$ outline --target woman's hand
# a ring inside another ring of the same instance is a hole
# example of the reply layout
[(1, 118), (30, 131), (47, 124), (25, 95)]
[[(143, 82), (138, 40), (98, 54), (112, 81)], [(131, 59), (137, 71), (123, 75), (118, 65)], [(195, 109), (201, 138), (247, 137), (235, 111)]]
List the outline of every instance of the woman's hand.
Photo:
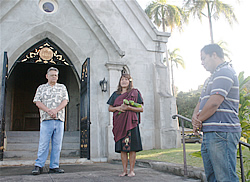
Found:
[(128, 110), (135, 112), (143, 112), (143, 104), (142, 107), (139, 108), (130, 106), (125, 104), (121, 104), (123, 105), (115, 107), (111, 105), (110, 104), (108, 109), (110, 113), (111, 112), (116, 112), (116, 111), (120, 112), (124, 112)]
[(128, 105), (124, 104), (123, 103), (120, 107), (122, 111), (123, 109), (124, 113), (127, 109), (128, 111)]
[(127, 109), (124, 107), (121, 106), (123, 105), (115, 107), (111, 105), (110, 105), (108, 109), (110, 113), (111, 112), (117, 112), (115, 111), (121, 112), (125, 112), (124, 108)]

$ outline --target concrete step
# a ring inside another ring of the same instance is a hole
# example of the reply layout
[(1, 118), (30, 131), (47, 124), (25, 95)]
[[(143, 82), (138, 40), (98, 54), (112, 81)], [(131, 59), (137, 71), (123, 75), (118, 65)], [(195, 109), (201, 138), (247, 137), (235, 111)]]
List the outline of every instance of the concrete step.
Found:
[[(4, 154), (4, 158), (8, 158), (25, 159), (34, 159), (34, 161), (37, 157), (37, 150), (35, 151), (5, 151)], [(61, 153), (61, 155), (59, 156), (64, 157), (75, 157), (80, 156), (80, 149), (76, 150), (62, 150)], [(50, 154), (49, 152), (48, 158), (49, 160)]]
[[(39, 136), (33, 137), (35, 136), (23, 137), (14, 137), (10, 136), (12, 137), (7, 137), (7, 143), (38, 143), (39, 141)], [(66, 136), (63, 137), (63, 142), (70, 143), (80, 143), (80, 137), (76, 136), (75, 137), (71, 136), (68, 137)]]
[(39, 137), (39, 131), (6, 131), (7, 138), (8, 137), (31, 137), (29, 136), (35, 137)]
[(39, 141), (39, 136), (22, 137), (11, 137), (13, 136), (9, 137), (7, 135), (7, 144), (12, 143), (38, 143)]
[[(39, 132), (37, 131), (8, 131), (7, 133), (6, 131), (7, 138), (7, 142), (10, 143), (35, 143), (39, 142)], [(80, 135), (79, 131), (69, 132), (65, 131), (64, 134), (63, 142), (74, 143), (79, 143), (80, 141)]]
[[(7, 138), (6, 142), (7, 144), (6, 149), (4, 152), (4, 158), (18, 158), (18, 159), (22, 158), (26, 159), (27, 158), (36, 159), (39, 141), (39, 131), (8, 131), (7, 133), (6, 131)], [(79, 131), (75, 131), (71, 132), (66, 131), (64, 134), (63, 142), (62, 147), (61, 156), (66, 157), (78, 157), (80, 154), (80, 133)]]
[[(40, 132), (38, 131), (6, 131), (7, 138), (8, 137), (28, 137), (33, 136), (33, 137), (37, 136), (39, 137)], [(70, 137), (71, 136), (80, 136), (80, 132), (78, 131), (65, 131), (64, 134), (64, 136)]]
[[(38, 142), (36, 143), (8, 143), (7, 145), (7, 149), (5, 150), (10, 151), (37, 151), (38, 149), (39, 142), (38, 144)], [(71, 143), (63, 142), (62, 146), (62, 150), (67, 150), (72, 149), (76, 150), (79, 149), (80, 145), (79, 143)]]

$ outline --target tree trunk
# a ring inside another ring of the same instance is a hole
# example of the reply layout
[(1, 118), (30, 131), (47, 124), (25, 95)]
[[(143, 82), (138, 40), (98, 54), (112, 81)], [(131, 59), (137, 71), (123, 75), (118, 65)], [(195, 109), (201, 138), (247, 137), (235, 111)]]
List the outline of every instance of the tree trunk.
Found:
[(211, 13), (209, 2), (210, 1), (207, 1), (208, 15), (209, 23), (210, 31), (211, 43), (213, 44), (214, 43), (213, 34), (212, 26)]

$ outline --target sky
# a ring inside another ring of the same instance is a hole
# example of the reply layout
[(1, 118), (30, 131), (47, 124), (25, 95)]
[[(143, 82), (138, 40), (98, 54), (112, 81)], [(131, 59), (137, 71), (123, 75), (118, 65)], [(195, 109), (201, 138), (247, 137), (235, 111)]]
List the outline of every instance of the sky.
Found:
[[(174, 68), (174, 83), (178, 88), (178, 92), (182, 91), (187, 92), (191, 90), (197, 90), (199, 85), (203, 85), (206, 78), (210, 76), (210, 73), (206, 71), (201, 64), (200, 55), (200, 51), (204, 45), (210, 44), (210, 36), (208, 20), (206, 17), (203, 17), (202, 23), (197, 19), (192, 18), (189, 20), (189, 24), (184, 26), (184, 31), (180, 33), (178, 30), (174, 30), (171, 35), (167, 44), (167, 48), (172, 51), (176, 48), (180, 49), (179, 53), (182, 57), (185, 63), (186, 67), (184, 70), (180, 65), (178, 68)], [(222, 15), (218, 21), (212, 20), (213, 29), (214, 37), (214, 42), (224, 41), (228, 44), (227, 47), (231, 53), (231, 62), (238, 76), (241, 71), (244, 71), (245, 78), (250, 75), (250, 59), (248, 55), (250, 39), (250, 31), (249, 14), (250, 0), (240, 0), (240, 3), (237, 3), (237, 0), (224, 0), (225, 3), (230, 4), (234, 8), (234, 12), (238, 20), (238, 23), (234, 23), (231, 27), (226, 21)], [(137, 0), (143, 10), (154, 0)], [(182, 2), (182, 0), (169, 0), (168, 3), (174, 4)]]

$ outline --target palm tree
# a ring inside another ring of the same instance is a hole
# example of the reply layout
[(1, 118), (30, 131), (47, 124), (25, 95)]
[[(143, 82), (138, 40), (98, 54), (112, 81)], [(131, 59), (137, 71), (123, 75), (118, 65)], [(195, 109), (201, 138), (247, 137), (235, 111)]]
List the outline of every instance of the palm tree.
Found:
[[(195, 17), (197, 16), (200, 20), (201, 22), (202, 20), (202, 16), (208, 17), (210, 30), (211, 43), (215, 43), (214, 42), (212, 27), (212, 18), (217, 21), (222, 13), (225, 17), (228, 23), (232, 26), (233, 22), (238, 22), (233, 10), (232, 6), (229, 5), (224, 3), (219, 0), (186, 0), (185, 5), (193, 15)], [(203, 13), (204, 10), (208, 11), (206, 12), (208, 13)]]
[(173, 70), (173, 64), (175, 64), (175, 65), (178, 69), (178, 65), (182, 66), (185, 70), (185, 64), (183, 59), (182, 56), (181, 57), (178, 53), (180, 50), (177, 48), (172, 51), (168, 50), (169, 58), (171, 66), (171, 70), (172, 84), (172, 92), (174, 97), (175, 95), (174, 83)]
[(161, 25), (163, 29), (163, 32), (166, 32), (166, 28), (169, 27), (170, 27), (172, 33), (173, 28), (178, 27), (180, 31), (181, 29), (182, 31), (182, 24), (188, 22), (187, 13), (184, 12), (180, 7), (173, 5), (167, 4), (167, 0), (156, 0), (151, 3), (146, 7), (145, 12), (148, 16), (155, 24), (159, 28)]
[(219, 41), (217, 44), (223, 49), (224, 55), (230, 62), (231, 60), (230, 56), (231, 52), (227, 47), (228, 46), (227, 42), (223, 41)]
[[(148, 16), (154, 23), (159, 29), (160, 25), (163, 29), (163, 32), (166, 32), (167, 27), (169, 27), (171, 31), (176, 27), (180, 30), (181, 32), (183, 23), (188, 23), (188, 13), (184, 11), (183, 10), (183, 9), (177, 6), (173, 5), (167, 4), (167, 0), (157, 0), (153, 1), (146, 7), (145, 12)], [(169, 65), (167, 57), (167, 49), (166, 52), (166, 65), (169, 73)]]

